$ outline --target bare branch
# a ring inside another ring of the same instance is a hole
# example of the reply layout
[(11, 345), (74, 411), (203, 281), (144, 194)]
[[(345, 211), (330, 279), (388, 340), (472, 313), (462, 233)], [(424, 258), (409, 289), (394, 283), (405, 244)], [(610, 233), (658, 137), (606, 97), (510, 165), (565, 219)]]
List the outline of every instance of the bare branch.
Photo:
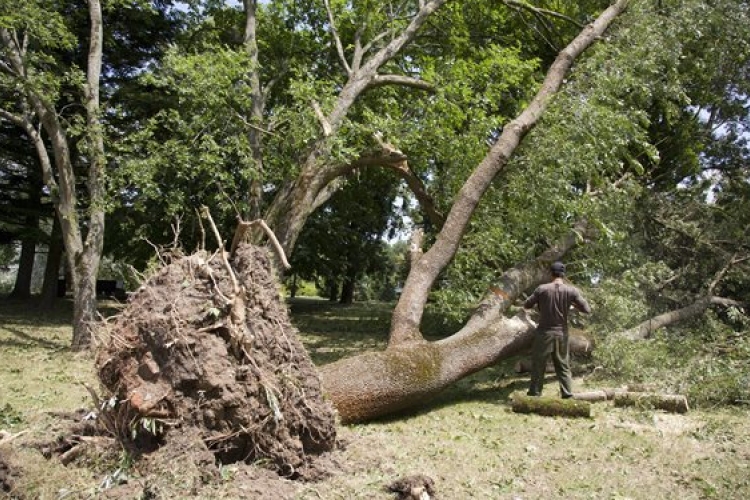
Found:
[(410, 265), (414, 266), (422, 256), (422, 244), (424, 235), (424, 231), (420, 228), (416, 228), (413, 232), (410, 239), (409, 248), (409, 255)]
[(359, 70), (364, 52), (361, 42), (362, 33), (363, 33), (365, 26), (364, 24), (355, 31), (354, 40), (354, 53), (352, 59), (352, 70), (355, 72)]
[(276, 137), (278, 137), (278, 135), (271, 131), (263, 128), (248, 121), (243, 114), (233, 109), (237, 118), (241, 120), (243, 124), (247, 127), (262, 133)]
[(331, 33), (334, 40), (338, 55), (341, 62), (348, 76), (352, 74), (352, 68), (350, 67), (345, 55), (343, 46), (340, 38), (336, 29), (334, 16), (331, 8), (329, 0), (324, 0), (325, 7), (327, 12), (329, 21), (331, 28)]
[(361, 49), (362, 55), (361, 53), (360, 59), (365, 54), (371, 50), (379, 41), (385, 38), (394, 33), (392, 29), (387, 29), (377, 35)]
[(715, 274), (713, 278), (709, 283), (707, 287), (707, 293), (712, 295), (715, 289), (731, 268), (742, 260), (736, 251), (727, 261), (725, 265)]
[(218, 250), (225, 268), (232, 282), (233, 290), (235, 295), (239, 294), (241, 289), (235, 273), (234, 272), (227, 258), (227, 253), (224, 247), (226, 242), (222, 238), (218, 230), (207, 206), (202, 206), (201, 209), (203, 217), (209, 222), (219, 247)]

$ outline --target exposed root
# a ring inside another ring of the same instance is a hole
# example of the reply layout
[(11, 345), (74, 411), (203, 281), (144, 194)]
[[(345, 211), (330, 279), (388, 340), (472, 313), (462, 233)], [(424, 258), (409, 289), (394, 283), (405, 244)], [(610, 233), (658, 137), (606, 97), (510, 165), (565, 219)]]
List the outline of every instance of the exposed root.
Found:
[[(241, 243), (231, 256), (222, 249), (211, 258), (204, 252), (180, 259), (163, 268), (137, 291), (121, 314), (109, 325), (110, 341), (100, 349), (96, 360), (100, 379), (112, 396), (100, 404), (103, 423), (112, 435), (138, 449), (162, 446), (169, 441), (173, 427), (194, 428), (222, 464), (243, 460), (250, 462), (262, 461), (281, 474), (290, 477), (304, 476), (314, 456), (332, 448), (335, 441), (334, 412), (322, 397), (318, 375), (289, 320), (286, 307), (279, 295), (270, 260), (265, 250)], [(223, 244), (209, 216), (216, 238)]]

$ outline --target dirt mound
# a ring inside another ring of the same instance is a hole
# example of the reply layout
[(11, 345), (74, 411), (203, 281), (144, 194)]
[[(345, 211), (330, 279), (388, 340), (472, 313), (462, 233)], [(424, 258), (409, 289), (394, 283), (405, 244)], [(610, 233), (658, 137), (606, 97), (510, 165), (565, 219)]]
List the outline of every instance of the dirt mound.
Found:
[(205, 444), (222, 464), (240, 461), (266, 463), (286, 477), (299, 477), (311, 464), (311, 457), (332, 449), (335, 442), (335, 421), (333, 408), (323, 400), (318, 374), (290, 322), (286, 306), (280, 297), (270, 258), (265, 249), (242, 244), (231, 257), (202, 252), (178, 260), (162, 268), (131, 297), (125, 309), (107, 325), (109, 340), (99, 348), (96, 365), (100, 379), (112, 396), (106, 418), (113, 433), (142, 451), (161, 446), (176, 433), (186, 432), (187, 428), (196, 429)]

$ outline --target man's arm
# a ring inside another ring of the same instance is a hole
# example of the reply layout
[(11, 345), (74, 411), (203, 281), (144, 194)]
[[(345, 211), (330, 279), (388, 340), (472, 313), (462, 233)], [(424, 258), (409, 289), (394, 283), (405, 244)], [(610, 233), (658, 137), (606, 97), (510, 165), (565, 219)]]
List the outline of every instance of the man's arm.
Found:
[(523, 305), (524, 308), (527, 309), (533, 308), (538, 302), (538, 287), (532, 294), (532, 295), (527, 298)]
[(583, 313), (588, 314), (592, 311), (588, 303), (583, 297), (579, 290), (576, 289), (573, 299), (572, 304), (577, 310)]

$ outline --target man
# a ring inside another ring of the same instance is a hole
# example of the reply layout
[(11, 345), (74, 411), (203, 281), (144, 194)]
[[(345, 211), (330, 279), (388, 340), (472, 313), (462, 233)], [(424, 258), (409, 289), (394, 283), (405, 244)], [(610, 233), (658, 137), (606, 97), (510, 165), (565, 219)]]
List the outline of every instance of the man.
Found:
[(572, 386), (571, 373), (569, 365), (569, 343), (567, 317), (571, 305), (583, 313), (590, 313), (590, 307), (577, 288), (564, 282), (565, 268), (563, 262), (554, 262), (550, 268), (552, 281), (539, 286), (524, 303), (524, 308), (528, 309), (537, 306), (540, 314), (539, 324), (535, 332), (532, 350), (532, 364), (530, 388), (527, 394), (531, 396), (541, 396), (547, 360), (551, 353), (553, 363), (560, 388), (562, 398), (572, 398)]

